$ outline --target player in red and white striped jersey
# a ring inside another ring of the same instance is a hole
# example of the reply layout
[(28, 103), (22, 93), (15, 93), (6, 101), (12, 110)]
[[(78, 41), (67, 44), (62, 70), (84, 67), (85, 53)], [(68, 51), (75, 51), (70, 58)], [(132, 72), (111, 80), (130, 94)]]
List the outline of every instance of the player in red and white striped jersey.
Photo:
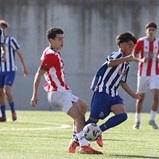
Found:
[(36, 106), (38, 102), (38, 88), (42, 77), (44, 74), (46, 81), (46, 85), (45, 83), (44, 88), (48, 93), (48, 100), (51, 105), (59, 107), (62, 110), (68, 115), (73, 118), (75, 124), (74, 129), (75, 127), (76, 139), (71, 140), (68, 150), (69, 153), (75, 153), (76, 147), (80, 145), (80, 151), (85, 153), (94, 154), (102, 154), (102, 152), (95, 150), (91, 148), (88, 142), (84, 137), (83, 130), (82, 132), (84, 125), (85, 127), (85, 119), (84, 114), (86, 113), (87, 107), (86, 103), (73, 94), (72, 93), (68, 86), (66, 85), (64, 75), (64, 64), (59, 51), (61, 50), (64, 44), (64, 34), (62, 29), (58, 28), (52, 28), (48, 30), (47, 35), (48, 40), (50, 44), (50, 46), (45, 49), (41, 58), (42, 61), (38, 69), (34, 79), (33, 90), (33, 94), (30, 102), (32, 106)]
[(146, 24), (145, 29), (146, 36), (138, 39), (137, 43), (134, 48), (134, 52), (135, 60), (139, 62), (138, 67), (138, 72), (137, 87), (137, 91), (142, 94), (142, 99), (136, 101), (136, 108), (135, 123), (134, 127), (135, 129), (139, 129), (140, 124), (141, 120), (141, 111), (142, 111), (145, 94), (147, 91), (151, 90), (152, 94), (152, 102), (149, 123), (154, 129), (158, 129), (158, 127), (156, 123), (155, 124), (155, 119), (157, 112), (159, 96), (159, 39), (155, 37), (157, 28), (157, 25), (153, 22), (149, 22), (151, 23)]

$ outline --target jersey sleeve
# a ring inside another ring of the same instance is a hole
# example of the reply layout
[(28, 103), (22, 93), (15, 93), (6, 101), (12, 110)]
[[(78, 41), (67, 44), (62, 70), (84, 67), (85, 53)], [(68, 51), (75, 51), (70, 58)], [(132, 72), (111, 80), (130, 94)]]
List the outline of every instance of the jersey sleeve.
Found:
[(4, 44), (4, 35), (3, 30), (4, 29), (0, 28), (0, 44)]
[(142, 41), (140, 40), (138, 40), (134, 47), (134, 53), (137, 54), (141, 51)]
[(21, 47), (20, 46), (17, 41), (14, 37), (11, 37), (11, 46), (15, 52), (17, 50)]
[(50, 68), (54, 66), (58, 63), (58, 59), (56, 55), (50, 54), (49, 54), (45, 56), (42, 61), (40, 65), (41, 69), (48, 71), (49, 71)]

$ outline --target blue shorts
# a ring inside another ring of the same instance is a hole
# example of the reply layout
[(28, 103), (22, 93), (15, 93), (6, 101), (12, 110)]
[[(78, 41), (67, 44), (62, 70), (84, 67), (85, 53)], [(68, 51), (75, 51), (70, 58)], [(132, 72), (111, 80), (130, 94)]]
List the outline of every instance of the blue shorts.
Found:
[(93, 97), (91, 103), (91, 108), (90, 117), (96, 119), (104, 119), (110, 114), (111, 110), (111, 106), (118, 104), (123, 104), (123, 100), (119, 95), (114, 97), (112, 97), (108, 94), (107, 94), (104, 92), (94, 92)]
[(15, 78), (15, 71), (11, 72), (0, 72), (0, 88), (3, 88), (4, 86), (5, 85), (12, 86)]

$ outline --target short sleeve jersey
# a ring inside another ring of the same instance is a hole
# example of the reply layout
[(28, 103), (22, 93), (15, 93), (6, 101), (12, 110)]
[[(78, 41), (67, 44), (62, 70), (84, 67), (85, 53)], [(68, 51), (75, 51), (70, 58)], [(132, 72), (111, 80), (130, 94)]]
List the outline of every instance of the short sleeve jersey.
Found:
[(159, 54), (159, 39), (156, 38), (154, 41), (150, 42), (148, 41), (146, 37), (141, 37), (143, 38), (139, 38), (134, 48), (134, 53), (139, 55), (140, 60), (141, 59), (145, 57), (149, 59), (148, 60), (146, 63), (143, 63), (139, 62), (138, 69), (138, 76), (152, 76), (159, 75), (159, 62), (157, 61), (157, 57)]
[(102, 92), (106, 92), (108, 94), (113, 97), (114, 96), (118, 95), (118, 89), (121, 81), (124, 82), (126, 82), (127, 78), (127, 76), (129, 69), (129, 62), (127, 62), (127, 61), (123, 63), (113, 67), (108, 67), (108, 62), (112, 59), (117, 59), (123, 57), (123, 54), (120, 49), (110, 54), (107, 58), (105, 63), (100, 67), (95, 76), (93, 80), (91, 85), (91, 89), (94, 91)]
[(47, 70), (46, 71), (46, 73), (44, 75), (46, 82), (46, 84), (44, 86), (45, 91), (49, 92), (50, 91), (60, 91), (67, 90), (70, 88), (66, 85), (64, 77), (64, 64), (62, 59), (61, 56), (60, 52), (57, 52), (52, 49), (53, 48), (47, 47), (44, 51), (42, 55), (41, 60), (42, 60), (40, 65), (41, 69)]

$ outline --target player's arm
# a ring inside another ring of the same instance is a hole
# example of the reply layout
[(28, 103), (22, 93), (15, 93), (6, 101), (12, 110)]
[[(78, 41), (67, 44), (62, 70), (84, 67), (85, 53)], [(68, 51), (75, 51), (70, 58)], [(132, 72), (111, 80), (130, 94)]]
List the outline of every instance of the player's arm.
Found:
[(139, 93), (134, 93), (131, 89), (127, 84), (126, 82), (121, 82), (120, 84), (123, 89), (133, 98), (137, 99), (141, 99), (141, 94)]
[(36, 73), (34, 79), (33, 88), (33, 92), (32, 97), (30, 103), (32, 106), (36, 106), (38, 102), (38, 90), (42, 76), (45, 74), (46, 70), (41, 67), (40, 66)]
[(25, 78), (28, 74), (28, 72), (23, 58), (21, 51), (19, 49), (17, 50), (16, 50), (18, 57), (22, 66), (22, 71), (24, 75)]
[(115, 59), (110, 59), (108, 62), (108, 67), (113, 67), (123, 63), (126, 61), (132, 61), (133, 59), (133, 55), (129, 55), (127, 56)]

